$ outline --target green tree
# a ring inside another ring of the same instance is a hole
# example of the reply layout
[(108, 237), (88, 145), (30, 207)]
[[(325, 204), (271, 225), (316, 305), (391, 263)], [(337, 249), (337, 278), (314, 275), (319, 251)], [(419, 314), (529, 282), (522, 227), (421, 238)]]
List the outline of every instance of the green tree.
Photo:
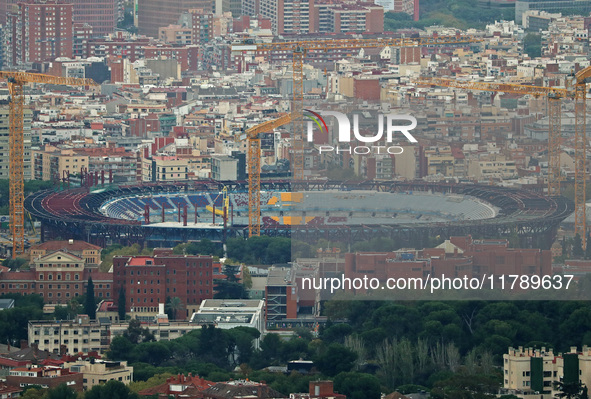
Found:
[(529, 33), (523, 38), (523, 44), (524, 52), (532, 58), (539, 57), (541, 56), (541, 42), (542, 40), (541, 35)]
[(118, 304), (118, 313), (119, 319), (122, 323), (126, 320), (126, 298), (124, 286), (122, 286), (119, 291)]
[(336, 391), (347, 396), (348, 399), (379, 399), (381, 396), (380, 382), (376, 377), (370, 374), (350, 372), (345, 372), (337, 375), (334, 380), (334, 386)]
[(129, 338), (124, 335), (122, 336), (117, 336), (112, 339), (109, 349), (108, 357), (112, 360), (131, 360), (132, 352), (134, 348), (134, 345)]
[(8, 267), (9, 268), (13, 271), (19, 270), (19, 269), (25, 265), (29, 265), (26, 259), (20, 258), (11, 259), (13, 258), (7, 258), (2, 262), (2, 266)]
[(57, 387), (49, 390), (48, 391), (45, 397), (47, 399), (77, 399), (77, 392), (65, 384), (62, 384)]
[(553, 383), (555, 391), (556, 390), (560, 392), (555, 395), (556, 398), (573, 399), (588, 399), (588, 395), (586, 386), (579, 382), (568, 382), (556, 381)]
[(133, 344), (138, 344), (138, 343), (155, 341), (155, 337), (149, 330), (147, 327), (143, 328), (141, 326), (141, 322), (136, 319), (131, 319), (126, 330), (122, 336), (126, 338)]
[(85, 304), (84, 309), (85, 307), (85, 312), (91, 320), (96, 320), (96, 300), (94, 294), (94, 284), (91, 277), (89, 277), (87, 285), (86, 297)]
[(38, 385), (34, 385), (36, 386), (31, 386), (23, 388), (23, 391), (19, 399), (44, 399), (46, 394), (46, 390), (42, 389), (42, 387)]
[(172, 297), (168, 302), (167, 300), (166, 306), (169, 313), (168, 313), (172, 320), (176, 320), (177, 318), (178, 312), (179, 312), (183, 309), (183, 305), (181, 299), (178, 297)]
[(324, 374), (330, 376), (334, 376), (342, 372), (348, 372), (353, 368), (357, 355), (351, 350), (340, 344), (333, 343), (329, 345), (324, 352), (315, 358), (315, 363), (320, 371)]
[(109, 380), (106, 384), (100, 385), (95, 386), (84, 395), (84, 399), (138, 399), (139, 397), (136, 392), (131, 392), (128, 386), (119, 381), (113, 380)]

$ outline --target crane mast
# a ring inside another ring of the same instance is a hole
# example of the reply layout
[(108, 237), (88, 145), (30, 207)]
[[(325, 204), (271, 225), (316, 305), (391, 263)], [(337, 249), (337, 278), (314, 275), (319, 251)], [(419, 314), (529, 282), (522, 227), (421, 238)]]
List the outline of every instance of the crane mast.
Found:
[(549, 119), (548, 146), (548, 196), (560, 196), (560, 182), (562, 178), (560, 170), (561, 120), (561, 98), (574, 98), (575, 112), (574, 160), (575, 168), (574, 196), (575, 204), (575, 227), (574, 232), (580, 236), (583, 249), (586, 249), (587, 232), (586, 227), (586, 156), (587, 141), (586, 130), (586, 106), (587, 84), (591, 82), (591, 66), (581, 70), (567, 80), (567, 88), (544, 87), (502, 83), (459, 81), (449, 79), (421, 77), (418, 83), (472, 90), (478, 90), (527, 94), (538, 96), (545, 95), (548, 99), (548, 115)]
[(70, 78), (57, 77), (49, 75), (21, 72), (0, 71), (0, 79), (6, 79), (11, 98), (9, 106), (9, 188), (10, 198), (9, 202), (10, 226), (13, 242), (12, 258), (24, 253), (24, 133), (24, 106), (25, 102), (24, 91), (24, 86), (29, 83), (61, 84), (75, 86), (95, 86), (96, 84), (92, 79)]

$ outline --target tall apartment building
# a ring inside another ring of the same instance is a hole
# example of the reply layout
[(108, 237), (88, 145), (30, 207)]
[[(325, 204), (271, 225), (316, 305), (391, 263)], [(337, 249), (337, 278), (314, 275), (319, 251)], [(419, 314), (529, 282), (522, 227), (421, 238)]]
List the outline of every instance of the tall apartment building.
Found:
[(202, 9), (206, 13), (213, 13), (214, 9), (214, 2), (210, 0), (145, 0), (138, 3), (138, 30), (140, 34), (155, 38), (158, 37), (158, 28), (177, 23), (182, 13), (191, 9)]
[[(7, 106), (3, 107), (0, 107), (0, 179), (8, 179), (9, 177), (9, 110)], [(32, 170), (31, 147), (31, 133), (32, 111), (26, 107), (24, 110), (24, 122), (23, 126), (24, 136), (24, 180), (30, 180), (33, 178)]]
[[(211, 256), (200, 256), (178, 255), (172, 254), (172, 250), (156, 249), (153, 256), (118, 256), (113, 259), (113, 293), (118, 306), (125, 306), (126, 311), (153, 311), (158, 309), (158, 303), (165, 303), (167, 298), (179, 297), (184, 309), (177, 314), (177, 318), (183, 319), (189, 316), (187, 306), (200, 304), (202, 300), (213, 298), (213, 273)], [(125, 304), (118, 304), (120, 288), (125, 290)]]
[(86, 23), (76, 23), (76, 21), (73, 25), (73, 33), (72, 56), (75, 57), (86, 58), (87, 56), (88, 44), (91, 39), (93, 35), (93, 30), (92, 26)]
[(213, 40), (213, 13), (206, 12), (202, 9), (193, 9), (189, 11), (191, 19), (192, 40), (192, 44), (197, 45), (207, 43)]
[(375, 4), (377, 4), (384, 7), (385, 11), (400, 13), (405, 13), (411, 16), (415, 21), (419, 21), (419, 0), (375, 0)]
[(242, 0), (242, 9), (241, 13), (242, 15), (251, 16), (253, 17), (259, 15), (260, 9), (260, 0)]
[(273, 33), (279, 35), (286, 33), (306, 33), (310, 32), (310, 21), (314, 6), (314, 0), (259, 0), (260, 15), (264, 18), (271, 20), (271, 28)]
[(251, 13), (258, 8), (262, 17), (271, 20), (271, 28), (274, 34), (300, 34), (320, 32), (332, 33), (369, 32), (383, 32), (384, 20), (384, 10), (382, 6), (367, 2), (355, 2), (343, 0), (332, 1), (328, 0), (260, 0), (254, 1), (250, 0), (242, 5), (245, 12)]
[(381, 6), (369, 3), (358, 3), (354, 4), (342, 4), (335, 7), (328, 8), (328, 16), (327, 20), (328, 32), (341, 33), (357, 32), (361, 33), (366, 32), (383, 32), (384, 20), (384, 10)]
[(119, 17), (119, 0), (72, 0), (74, 7), (74, 22), (79, 23), (85, 23), (89, 25), (93, 28), (93, 37), (102, 37), (111, 34), (115, 31)]
[(89, 41), (87, 48), (87, 56), (92, 57), (102, 57), (120, 59), (127, 59), (132, 63), (139, 59), (144, 58), (144, 47), (149, 45), (150, 39), (145, 37), (141, 37), (133, 38), (125, 36), (122, 32), (117, 32), (117, 35), (110, 35), (105, 38), (96, 38)]
[(6, 64), (11, 66), (32, 63), (48, 62), (60, 57), (72, 57), (72, 51), (73, 29), (72, 30), (73, 4), (60, 1), (54, 1), (30, 0), (26, 2), (20, 2), (12, 8), (7, 17), (6, 42), (6, 50), (9, 55)]

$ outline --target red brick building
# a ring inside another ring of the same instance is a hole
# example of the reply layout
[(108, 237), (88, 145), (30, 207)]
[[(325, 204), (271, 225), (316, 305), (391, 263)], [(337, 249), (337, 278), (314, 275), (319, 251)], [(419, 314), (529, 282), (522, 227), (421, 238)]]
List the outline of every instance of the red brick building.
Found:
[(8, 65), (17, 65), (25, 63), (37, 63), (50, 62), (59, 57), (72, 57), (73, 37), (72, 21), (73, 17), (73, 4), (60, 1), (49, 1), (28, 0), (30, 1), (17, 3), (16, 14), (12, 13), (13, 17), (8, 17), (9, 24), (8, 29), (7, 51), (9, 55), (6, 60)]
[(190, 71), (197, 71), (199, 58), (199, 45), (179, 46), (162, 46), (148, 46), (144, 47), (144, 58), (149, 59), (164, 57), (177, 60), (181, 67), (181, 72)]
[[(165, 303), (167, 298), (179, 297), (183, 306), (182, 315), (186, 314), (186, 305), (199, 305), (203, 299), (213, 299), (213, 281), (212, 256), (175, 255), (171, 249), (154, 249), (154, 256), (118, 256), (113, 258), (113, 283), (112, 294), (118, 306), (124, 305), (128, 313), (133, 308), (139, 311), (158, 311), (158, 303)], [(119, 304), (119, 292), (122, 287), (125, 291), (126, 304)]]
[(417, 250), (402, 250), (394, 252), (367, 252), (349, 253), (345, 255), (344, 276), (349, 279), (368, 277), (385, 281), (390, 278), (424, 278), (428, 275), (435, 277), (473, 277), (507, 275), (552, 275), (552, 254), (550, 250), (509, 248), (508, 240), (473, 240), (471, 236), (453, 237), (448, 241), (436, 248)]
[(74, 2), (74, 21), (78, 23), (86, 23), (92, 27), (92, 32), (95, 37), (99, 37), (106, 36), (114, 32), (117, 25), (119, 12), (117, 0), (77, 0)]
[(29, 271), (0, 271), (0, 291), (5, 293), (37, 294), (43, 296), (45, 304), (67, 304), (71, 299), (86, 293), (88, 279), (92, 276), (95, 295), (98, 299), (111, 298), (112, 274), (98, 271), (100, 259), (101, 248), (82, 241), (72, 240), (69, 241), (51, 241), (34, 246), (30, 250), (32, 258)]
[(118, 32), (116, 36), (107, 38), (107, 39), (99, 38), (88, 41), (87, 45), (86, 56), (89, 57), (108, 57), (114, 60), (119, 59), (127, 59), (132, 63), (139, 59), (144, 58), (144, 47), (150, 43), (150, 39), (145, 37), (132, 38), (125, 38), (122, 32)]

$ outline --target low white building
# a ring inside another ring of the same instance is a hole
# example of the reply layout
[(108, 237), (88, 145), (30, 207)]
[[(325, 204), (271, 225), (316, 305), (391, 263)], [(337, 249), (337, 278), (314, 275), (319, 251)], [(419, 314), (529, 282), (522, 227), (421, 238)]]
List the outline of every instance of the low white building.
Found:
[[(257, 329), (262, 335), (265, 330), (264, 305), (264, 300), (228, 299), (204, 299), (197, 312), (194, 313), (191, 318), (191, 323), (204, 324), (210, 323), (221, 329), (231, 329), (237, 327), (249, 327)], [(254, 343), (258, 348), (258, 340)]]

